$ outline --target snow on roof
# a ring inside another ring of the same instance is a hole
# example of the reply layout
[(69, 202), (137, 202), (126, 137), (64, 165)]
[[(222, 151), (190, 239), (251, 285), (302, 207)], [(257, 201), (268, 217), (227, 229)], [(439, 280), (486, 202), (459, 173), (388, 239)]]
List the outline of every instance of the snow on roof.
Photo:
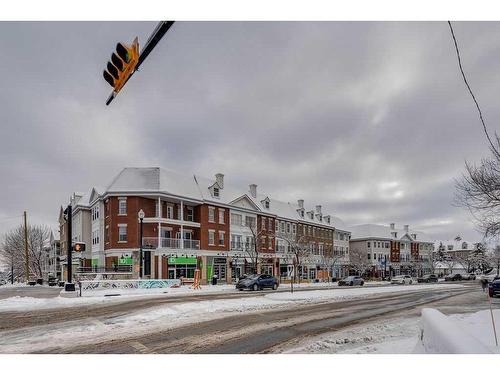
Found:
[(474, 242), (463, 240), (458, 241), (454, 239), (452, 240), (448, 240), (442, 241), (440, 240), (434, 241), (434, 246), (436, 250), (438, 249), (440, 245), (444, 245), (444, 250), (448, 251), (449, 246), (453, 246), (451, 250), (455, 251), (460, 250), (474, 250), (476, 247), (476, 243)]
[[(324, 218), (328, 213), (322, 213), (323, 221), (319, 220), (314, 209), (309, 210), (315, 212), (313, 220), (307, 215), (301, 217), (298, 211), (300, 207), (295, 204), (274, 199), (266, 194), (258, 194), (253, 198), (249, 188), (243, 189), (224, 183), (223, 189), (218, 185), (216, 179), (195, 175), (189, 176), (159, 167), (147, 167), (145, 168), (125, 168), (114, 178), (105, 191), (109, 193), (144, 192), (161, 192), (178, 196), (182, 196), (204, 201), (228, 205), (232, 202), (246, 195), (261, 212), (292, 220), (298, 220), (312, 224), (333, 227), (337, 225), (340, 229), (349, 231), (344, 222), (337, 217), (330, 215), (331, 219), (330, 225)], [(213, 191), (214, 186), (219, 188), (218, 197), (214, 196)], [(269, 200), (269, 208), (265, 208), (265, 199)]]
[(382, 239), (391, 240), (395, 239), (394, 235), (391, 233), (396, 232), (397, 239), (401, 239), (408, 234), (413, 238), (413, 235), (416, 234), (415, 240), (421, 242), (434, 242), (424, 232), (411, 230), (411, 228), (407, 233), (405, 229), (395, 227), (393, 230), (390, 226), (381, 225), (377, 224), (362, 224), (350, 227), (352, 234), (350, 239), (378, 238)]

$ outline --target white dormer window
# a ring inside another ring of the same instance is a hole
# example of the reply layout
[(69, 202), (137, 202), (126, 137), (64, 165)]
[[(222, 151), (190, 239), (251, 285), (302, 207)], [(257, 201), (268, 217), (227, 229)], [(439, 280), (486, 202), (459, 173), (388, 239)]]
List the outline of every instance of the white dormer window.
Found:
[(327, 219), (327, 223), (330, 224), (330, 220), (331, 221), (329, 216)]
[(264, 205), (266, 209), (269, 209), (270, 208), (270, 204), (269, 201), (265, 201)]
[(213, 196), (218, 198), (220, 196), (220, 192), (218, 187), (214, 187), (213, 190)]

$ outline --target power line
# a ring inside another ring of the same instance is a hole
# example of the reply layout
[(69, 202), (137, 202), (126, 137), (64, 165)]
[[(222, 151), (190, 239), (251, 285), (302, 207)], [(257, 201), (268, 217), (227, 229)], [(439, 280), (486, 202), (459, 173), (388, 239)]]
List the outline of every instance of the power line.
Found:
[(459, 67), (464, 81), (470, 94), (472, 97), (477, 108), (479, 115), (483, 128), (485, 134), (493, 152), (500, 157), (499, 151), (496, 148), (492, 142), (486, 127), (480, 107), (473, 93), (465, 75), (462, 65), (461, 60), (460, 54), (457, 41), (454, 32), (453, 28), (449, 20), (448, 23), (454, 43), (457, 55)]

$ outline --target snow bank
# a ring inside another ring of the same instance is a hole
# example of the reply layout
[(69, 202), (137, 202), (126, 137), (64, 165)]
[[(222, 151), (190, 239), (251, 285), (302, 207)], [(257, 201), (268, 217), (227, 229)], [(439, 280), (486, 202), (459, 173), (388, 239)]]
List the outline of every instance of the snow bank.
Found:
[[(500, 351), (489, 343), (485, 343), (483, 339), (489, 330), (489, 334), (493, 339), (493, 333), (489, 311), (483, 311), (479, 313), (473, 314), (473, 318), (460, 324), (456, 319), (452, 319), (435, 309), (425, 308), (422, 311), (422, 325), (420, 339), (424, 353), (451, 354), (463, 354), (496, 353)], [(474, 327), (481, 327), (482, 331), (481, 334), (470, 334)], [(495, 310), (497, 321), (500, 321), (500, 310)], [(463, 327), (470, 326), (467, 328)]]

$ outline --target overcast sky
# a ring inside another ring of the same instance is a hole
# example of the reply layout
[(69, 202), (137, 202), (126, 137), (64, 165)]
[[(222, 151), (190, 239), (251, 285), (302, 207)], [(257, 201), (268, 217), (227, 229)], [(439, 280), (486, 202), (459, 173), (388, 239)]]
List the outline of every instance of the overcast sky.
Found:
[[(143, 45), (156, 22), (17, 23), (0, 21), (0, 73), (2, 80), (0, 95), (0, 233), (18, 223), (23, 210), (27, 209), (30, 222), (45, 223), (56, 228), (59, 209), (74, 191), (85, 191), (94, 186), (105, 186), (125, 166), (159, 166), (190, 174), (196, 173), (209, 177), (221, 171), (229, 184), (257, 183), (258, 189), (286, 202), (303, 198), (308, 206), (323, 204), (324, 210), (338, 216), (349, 224), (394, 222), (426, 231), (436, 239), (449, 239), (458, 235), (475, 241), (480, 239), (466, 210), (453, 206), (454, 180), (463, 172), (465, 160), (477, 161), (488, 153), (476, 110), (460, 76), (447, 22), (267, 22), (178, 22), (172, 27), (138, 72), (109, 107), (104, 104), (111, 90), (101, 73), (117, 41), (130, 42), (136, 35)], [(492, 132), (498, 128), (500, 76), (500, 23), (454, 23), (465, 69)]]

